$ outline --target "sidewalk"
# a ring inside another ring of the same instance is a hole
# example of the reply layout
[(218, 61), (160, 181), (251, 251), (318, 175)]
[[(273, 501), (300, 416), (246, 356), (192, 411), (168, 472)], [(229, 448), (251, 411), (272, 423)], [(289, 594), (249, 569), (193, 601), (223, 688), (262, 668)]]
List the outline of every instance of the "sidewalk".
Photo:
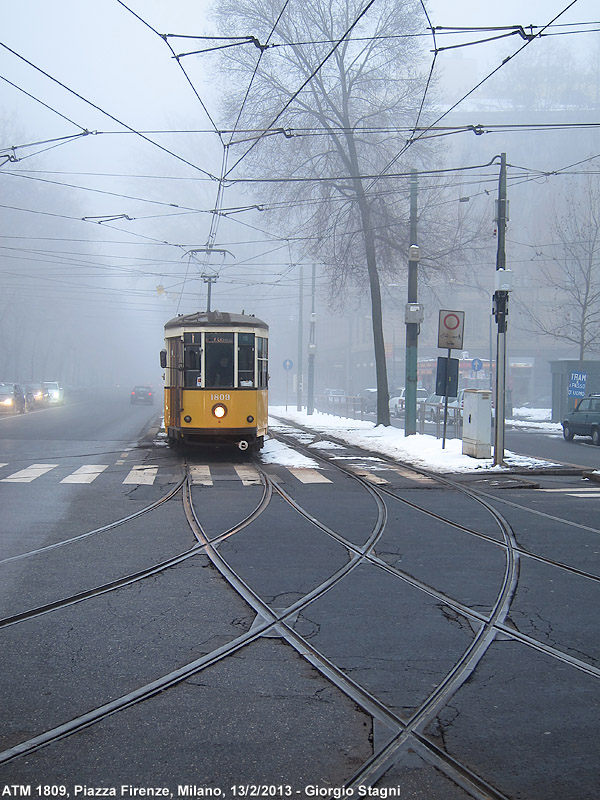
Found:
[[(305, 410), (299, 412), (283, 405), (269, 408), (275, 428), (283, 420), (288, 420), (316, 433), (320, 433), (335, 441), (363, 449), (374, 455), (381, 455), (425, 469), (441, 473), (457, 473), (537, 475), (584, 475), (584, 470), (574, 468), (505, 451), (504, 466), (494, 466), (493, 458), (478, 459), (462, 454), (462, 439), (447, 439), (442, 449), (442, 440), (427, 434), (417, 434), (406, 437), (402, 428), (377, 426), (371, 421), (351, 419), (315, 411), (310, 417)], [(561, 426), (556, 423), (514, 420), (518, 427), (532, 427), (554, 431)]]

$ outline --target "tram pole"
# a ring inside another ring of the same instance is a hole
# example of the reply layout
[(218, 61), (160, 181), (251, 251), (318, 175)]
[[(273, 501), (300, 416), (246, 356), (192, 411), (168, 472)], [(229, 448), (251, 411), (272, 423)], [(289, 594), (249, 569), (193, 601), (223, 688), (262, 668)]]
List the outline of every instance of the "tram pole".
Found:
[(212, 284), (216, 282), (218, 275), (212, 275), (202, 274), (202, 279), (207, 285), (207, 306), (206, 311), (209, 312), (211, 311), (211, 294)]
[(302, 411), (302, 394), (303, 372), (303, 265), (299, 264), (299, 289), (298, 326), (297, 375), (297, 411)]
[(418, 336), (422, 315), (422, 309), (418, 302), (418, 275), (419, 249), (417, 243), (417, 170), (412, 168), (410, 183), (410, 240), (408, 270), (408, 300), (405, 311), (406, 337), (405, 394), (405, 437), (416, 433), (416, 417), (418, 372), (417, 367)]
[(307, 401), (307, 415), (312, 415), (314, 411), (314, 383), (315, 361), (316, 350), (315, 335), (316, 318), (315, 307), (316, 271), (316, 264), (313, 263), (312, 268), (311, 291), (311, 310), (309, 336), (308, 354)]
[(506, 230), (508, 217), (507, 208), (507, 199), (506, 154), (502, 152), (501, 157), (497, 209), (497, 230), (498, 240), (496, 264), (496, 284), (493, 299), (493, 311), (497, 325), (496, 374), (495, 430), (494, 443), (494, 466), (502, 465), (504, 460), (505, 430), (506, 339), (509, 291), (511, 287), (510, 276), (510, 270), (506, 270)]

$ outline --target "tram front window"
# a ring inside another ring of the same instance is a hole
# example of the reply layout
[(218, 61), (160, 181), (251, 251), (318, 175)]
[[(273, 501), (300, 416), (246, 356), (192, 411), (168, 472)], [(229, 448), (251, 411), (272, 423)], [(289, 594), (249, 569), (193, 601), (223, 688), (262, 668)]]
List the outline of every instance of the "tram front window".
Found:
[(232, 333), (206, 333), (205, 337), (206, 345), (206, 380), (205, 387), (210, 388), (228, 388), (233, 387), (234, 372), (233, 367), (234, 357), (233, 341), (234, 337)]

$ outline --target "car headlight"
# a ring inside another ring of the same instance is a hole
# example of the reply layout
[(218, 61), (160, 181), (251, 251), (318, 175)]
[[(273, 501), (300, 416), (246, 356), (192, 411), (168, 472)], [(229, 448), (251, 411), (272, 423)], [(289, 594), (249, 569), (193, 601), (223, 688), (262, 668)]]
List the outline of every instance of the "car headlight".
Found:
[(11, 398), (7, 398), (3, 400), (2, 401), (2, 405), (9, 406), (13, 404), (13, 399)]

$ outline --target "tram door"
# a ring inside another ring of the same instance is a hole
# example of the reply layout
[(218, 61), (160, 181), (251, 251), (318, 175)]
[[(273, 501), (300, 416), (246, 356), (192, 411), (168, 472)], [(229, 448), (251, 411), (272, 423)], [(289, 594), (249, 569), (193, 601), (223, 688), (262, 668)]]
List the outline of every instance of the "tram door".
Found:
[(168, 424), (172, 426), (179, 426), (180, 422), (180, 415), (183, 400), (182, 395), (184, 368), (183, 364), (184, 350), (183, 342), (179, 338), (169, 339), (168, 378), (168, 389), (166, 399)]

